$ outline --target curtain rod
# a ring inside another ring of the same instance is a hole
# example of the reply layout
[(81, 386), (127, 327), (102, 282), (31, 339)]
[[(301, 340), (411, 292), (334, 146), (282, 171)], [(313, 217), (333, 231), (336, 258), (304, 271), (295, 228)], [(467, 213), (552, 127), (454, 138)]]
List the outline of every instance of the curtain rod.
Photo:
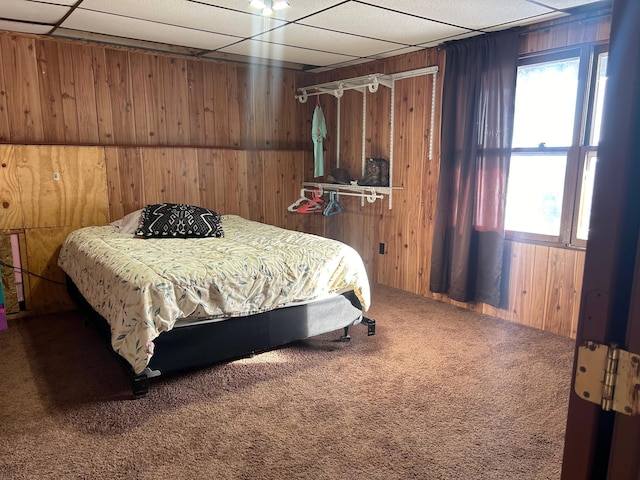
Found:
[(564, 22), (542, 26), (535, 27), (521, 32), (520, 35), (525, 35), (533, 33), (558, 27), (566, 26), (571, 24), (597, 20), (611, 16), (611, 11), (605, 13), (601, 13), (593, 16), (589, 16), (582, 18), (575, 18)]

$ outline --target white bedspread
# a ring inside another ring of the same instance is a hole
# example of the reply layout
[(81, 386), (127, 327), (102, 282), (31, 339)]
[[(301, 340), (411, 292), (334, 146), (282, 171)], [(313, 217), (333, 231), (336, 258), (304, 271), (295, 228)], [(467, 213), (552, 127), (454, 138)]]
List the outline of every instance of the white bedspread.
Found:
[(178, 319), (189, 317), (220, 317), (243, 316), (273, 309), (297, 302), (314, 300), (331, 294), (354, 290), (366, 312), (370, 303), (369, 283), (361, 257), (353, 248), (340, 242), (317, 236), (283, 229), (227, 214), (222, 220), (225, 238), (185, 239), (144, 239), (120, 233), (112, 226), (88, 227), (72, 232), (64, 242), (57, 263), (69, 276), (96, 311), (111, 323), (112, 347), (131, 364), (136, 373), (142, 372), (152, 356), (153, 341), (161, 332), (170, 330)]

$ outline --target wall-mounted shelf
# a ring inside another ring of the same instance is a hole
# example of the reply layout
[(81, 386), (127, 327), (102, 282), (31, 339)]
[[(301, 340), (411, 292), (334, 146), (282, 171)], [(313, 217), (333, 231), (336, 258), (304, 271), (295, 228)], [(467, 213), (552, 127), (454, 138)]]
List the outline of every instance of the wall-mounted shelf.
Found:
[(385, 195), (390, 196), (393, 190), (400, 190), (404, 187), (392, 187), (370, 186), (347, 184), (324, 183), (308, 182), (303, 182), (303, 192), (301, 192), (301, 196), (305, 191), (310, 193), (316, 190), (321, 190), (318, 192), (320, 196), (325, 192), (335, 192), (341, 195), (360, 197), (363, 201), (367, 200), (368, 203), (372, 203), (379, 199), (383, 199)]
[(337, 81), (314, 85), (306, 87), (298, 88), (299, 94), (294, 97), (301, 103), (305, 103), (308, 99), (308, 95), (327, 94), (331, 94), (337, 98), (341, 98), (346, 90), (357, 90), (363, 93), (367, 90), (374, 94), (378, 89), (379, 85), (383, 85), (389, 88), (392, 88), (393, 78), (391, 75), (386, 75), (378, 73)]
[[(393, 186), (393, 151), (394, 129), (395, 81), (429, 74), (433, 76), (432, 87), (431, 126), (430, 124), (428, 158), (432, 161), (434, 123), (435, 115), (437, 66), (390, 74), (382, 74), (378, 73), (298, 88), (298, 94), (294, 96), (300, 103), (305, 103), (310, 95), (330, 94), (337, 98), (336, 168), (340, 166), (340, 100), (346, 90), (358, 90), (363, 94), (362, 109), (362, 153), (361, 166), (364, 175), (366, 155), (365, 149), (366, 143), (366, 92), (375, 93), (381, 85), (391, 89), (390, 128), (389, 175), (389, 184)], [(361, 197), (363, 205), (365, 199), (370, 203), (388, 196), (389, 208), (392, 209), (392, 195), (394, 189), (399, 189), (403, 187), (377, 187), (309, 182), (304, 182), (302, 186), (321, 188), (328, 191), (335, 191), (343, 194)]]

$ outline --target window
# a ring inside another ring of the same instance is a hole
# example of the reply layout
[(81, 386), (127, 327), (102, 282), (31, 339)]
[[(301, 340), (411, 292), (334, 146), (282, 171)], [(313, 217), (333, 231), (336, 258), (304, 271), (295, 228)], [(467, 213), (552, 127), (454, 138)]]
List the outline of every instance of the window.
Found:
[(508, 237), (578, 246), (586, 246), (597, 155), (597, 147), (600, 135), (606, 74), (607, 52), (603, 47), (584, 47), (554, 54), (521, 59), (517, 75), (512, 148), (507, 189), (505, 220), (505, 227)]

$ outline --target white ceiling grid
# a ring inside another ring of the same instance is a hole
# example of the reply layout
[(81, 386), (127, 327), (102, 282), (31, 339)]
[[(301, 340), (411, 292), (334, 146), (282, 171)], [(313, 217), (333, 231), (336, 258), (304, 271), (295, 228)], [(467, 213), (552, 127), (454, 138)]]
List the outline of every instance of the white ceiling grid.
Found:
[(437, 45), (447, 41), (565, 16), (573, 9), (606, 6), (610, 1), (586, 0), (290, 0), (291, 8), (274, 12), (273, 17), (264, 17), (249, 6), (249, 0), (0, 0), (0, 29), (5, 30), (87, 40), (213, 58), (227, 58), (317, 72), (410, 52)]

